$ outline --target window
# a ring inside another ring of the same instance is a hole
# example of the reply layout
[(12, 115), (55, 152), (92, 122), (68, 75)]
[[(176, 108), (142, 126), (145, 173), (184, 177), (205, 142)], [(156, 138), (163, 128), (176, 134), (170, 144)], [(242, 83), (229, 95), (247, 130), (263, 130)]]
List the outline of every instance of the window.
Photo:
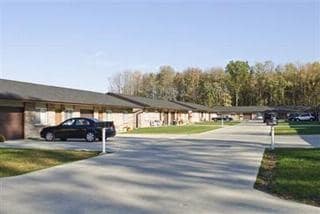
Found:
[(108, 121), (112, 121), (112, 111), (110, 110), (109, 109), (106, 113), (106, 120)]
[(78, 121), (77, 119), (75, 123), (76, 125), (77, 126), (86, 126), (90, 125), (90, 122), (88, 120), (84, 119), (78, 119)]
[(128, 117), (128, 112), (124, 112), (123, 115), (123, 123), (127, 123)]
[(73, 119), (71, 119), (66, 121), (61, 125), (66, 126), (72, 126), (73, 125), (75, 120)]
[(72, 118), (73, 110), (71, 109), (66, 109), (64, 112), (64, 119), (66, 120), (67, 119)]
[(35, 120), (35, 124), (38, 125), (47, 125), (48, 121), (47, 120), (47, 109), (45, 108), (37, 108), (36, 111)]

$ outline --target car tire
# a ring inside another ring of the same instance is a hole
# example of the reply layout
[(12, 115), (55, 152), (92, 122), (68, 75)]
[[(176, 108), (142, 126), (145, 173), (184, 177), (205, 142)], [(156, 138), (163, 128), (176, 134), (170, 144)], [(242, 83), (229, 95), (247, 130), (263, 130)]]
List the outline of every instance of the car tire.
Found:
[(55, 140), (55, 137), (53, 132), (47, 132), (45, 136), (45, 140), (51, 142)]
[(95, 134), (92, 132), (87, 132), (86, 137), (85, 138), (87, 142), (94, 142), (96, 138)]

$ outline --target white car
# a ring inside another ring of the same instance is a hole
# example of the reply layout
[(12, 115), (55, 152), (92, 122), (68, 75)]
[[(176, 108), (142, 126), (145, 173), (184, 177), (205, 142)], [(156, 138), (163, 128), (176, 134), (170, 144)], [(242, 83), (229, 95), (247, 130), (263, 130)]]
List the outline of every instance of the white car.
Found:
[(315, 119), (315, 117), (310, 113), (304, 113), (299, 115), (295, 117), (294, 116), (294, 121), (314, 121)]

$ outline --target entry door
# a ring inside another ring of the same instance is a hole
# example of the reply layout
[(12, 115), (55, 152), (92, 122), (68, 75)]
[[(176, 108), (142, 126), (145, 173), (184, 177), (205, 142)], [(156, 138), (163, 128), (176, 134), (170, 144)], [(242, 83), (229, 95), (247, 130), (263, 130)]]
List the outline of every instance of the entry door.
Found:
[(62, 117), (61, 110), (56, 110), (55, 113), (55, 124), (58, 125), (62, 122)]
[(80, 116), (84, 118), (94, 118), (94, 111), (92, 110), (86, 110), (82, 109), (81, 111), (80, 109)]
[(164, 122), (167, 126), (169, 123), (168, 118), (169, 120), (168, 114), (170, 113), (166, 112), (164, 114)]
[(0, 107), (0, 134), (4, 135), (8, 140), (17, 139), (23, 139), (24, 137), (24, 119), (23, 108), (11, 107)]
[(176, 119), (175, 116), (175, 112), (171, 112), (171, 123), (174, 123), (172, 122)]
[(244, 120), (251, 120), (252, 119), (251, 114), (244, 114)]

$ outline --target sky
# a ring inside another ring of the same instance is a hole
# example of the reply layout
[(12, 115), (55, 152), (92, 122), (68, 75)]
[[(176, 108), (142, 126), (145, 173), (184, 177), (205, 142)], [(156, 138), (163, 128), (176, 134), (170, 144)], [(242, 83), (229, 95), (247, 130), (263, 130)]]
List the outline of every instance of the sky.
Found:
[(38, 83), (105, 92), (108, 87), (108, 80), (113, 74), (126, 70), (140, 70), (144, 72), (150, 72), (157, 71), (161, 65), (172, 65), (177, 71), (190, 67), (199, 67), (205, 69), (212, 67), (225, 67), (230, 60), (247, 60), (250, 64), (271, 60), (277, 64), (283, 64), (289, 62), (302, 63), (320, 60), (320, 0), (277, 0), (266, 1), (261, 0), (191, 1), (166, 0), (136, 1), (111, 1), (39, 0), (0, 0), (0, 78)]

